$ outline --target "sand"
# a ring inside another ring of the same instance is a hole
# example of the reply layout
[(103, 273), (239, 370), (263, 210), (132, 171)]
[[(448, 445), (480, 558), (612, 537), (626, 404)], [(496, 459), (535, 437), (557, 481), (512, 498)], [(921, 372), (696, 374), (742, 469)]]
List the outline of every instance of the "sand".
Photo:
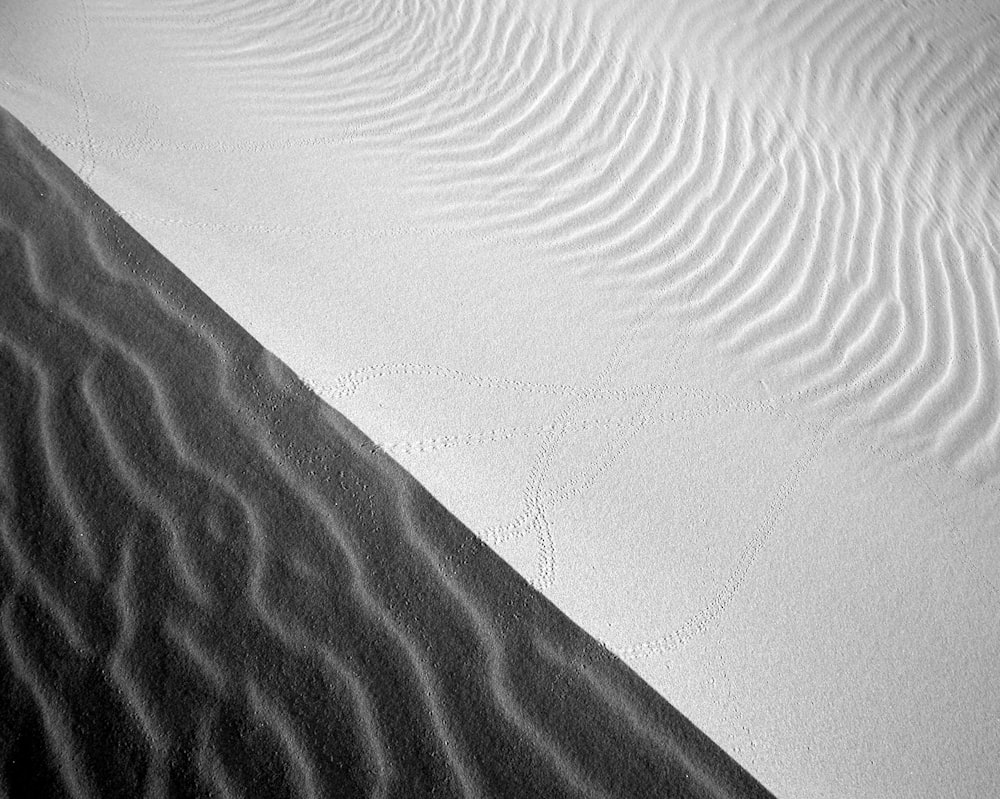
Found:
[(191, 3), (15, 2), (0, 10), (0, 100), (225, 311), (406, 468), (474, 532), (577, 623), (615, 652), (777, 795), (831, 797), (990, 796), (997, 783), (1000, 565), (1000, 281), (997, 16), (991, 3), (550, 0), (546, 2)]
[(0, 592), (0, 794), (11, 797), (182, 796), (592, 796), (763, 797), (771, 795), (627, 667), (569, 620), (427, 493), (416, 481), (197, 289), (8, 114), (0, 110), (0, 240), (5, 294), (0, 334), (1, 417)]

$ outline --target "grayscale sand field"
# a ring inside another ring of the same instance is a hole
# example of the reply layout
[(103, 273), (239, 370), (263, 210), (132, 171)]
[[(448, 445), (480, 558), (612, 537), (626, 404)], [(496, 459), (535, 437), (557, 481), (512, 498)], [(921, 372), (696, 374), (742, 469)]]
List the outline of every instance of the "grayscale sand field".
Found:
[(988, 0), (945, 3), (928, 0), (538, 0), (211, 1), (9, 0), (0, 9), (0, 102), (233, 320), (357, 427), (578, 626), (605, 645), (778, 797), (994, 797), (1000, 784), (1000, 302), (1000, 8)]

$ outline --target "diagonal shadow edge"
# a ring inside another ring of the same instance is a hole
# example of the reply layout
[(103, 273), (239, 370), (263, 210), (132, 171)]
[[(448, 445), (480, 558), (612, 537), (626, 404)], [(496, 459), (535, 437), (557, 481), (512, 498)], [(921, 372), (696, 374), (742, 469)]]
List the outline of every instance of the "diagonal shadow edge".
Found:
[(9, 710), (0, 721), (0, 796), (448, 796), (765, 797), (771, 794), (683, 715), (533, 588), (348, 420), (318, 397), (126, 223), (10, 114), (0, 108), (0, 644), (0, 703)]

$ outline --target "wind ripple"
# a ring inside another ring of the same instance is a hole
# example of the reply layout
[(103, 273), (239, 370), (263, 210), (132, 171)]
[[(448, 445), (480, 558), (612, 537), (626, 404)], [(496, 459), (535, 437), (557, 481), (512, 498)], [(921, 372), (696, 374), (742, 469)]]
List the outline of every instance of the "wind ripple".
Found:
[(930, 454), (976, 477), (999, 477), (1000, 373), (995, 364), (1000, 172), (1000, 62), (996, 55), (1000, 16), (980, 4), (893, 3), (775, 0), (649, 4), (630, 15), (612, 3), (407, 2), (264, 4), (237, 0), (219, 5), (218, 22), (189, 0), (132, 8), (108, 0), (97, 11), (129, 25), (167, 27), (172, 55), (224, 85), (220, 102), (248, 108), (267, 125), (304, 131), (305, 142), (344, 141), (384, 156), (405, 156), (413, 167), (414, 208), (428, 208), (434, 223), (531, 243), (546, 266), (608, 280), (686, 321), (792, 398), (827, 406), (907, 452)]

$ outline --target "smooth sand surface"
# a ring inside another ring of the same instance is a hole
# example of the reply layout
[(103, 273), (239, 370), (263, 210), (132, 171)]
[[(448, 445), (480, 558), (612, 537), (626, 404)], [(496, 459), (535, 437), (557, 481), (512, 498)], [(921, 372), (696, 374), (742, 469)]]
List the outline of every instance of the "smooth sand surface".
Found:
[(234, 319), (416, 476), (437, 498), (583, 628), (606, 644), (778, 795), (818, 797), (990, 797), (1000, 782), (1000, 535), (1000, 79), (998, 15), (990, 2), (500, 0), (496, 2), (13, 2), (0, 9), (0, 100)]
[(547, 601), (365, 436), (318, 397), (159, 254), (8, 114), (0, 109), (0, 249), (4, 298), (0, 329), (0, 642), (0, 795), (7, 797), (399, 797), (444, 796), (735, 797), (771, 795), (621, 662)]

